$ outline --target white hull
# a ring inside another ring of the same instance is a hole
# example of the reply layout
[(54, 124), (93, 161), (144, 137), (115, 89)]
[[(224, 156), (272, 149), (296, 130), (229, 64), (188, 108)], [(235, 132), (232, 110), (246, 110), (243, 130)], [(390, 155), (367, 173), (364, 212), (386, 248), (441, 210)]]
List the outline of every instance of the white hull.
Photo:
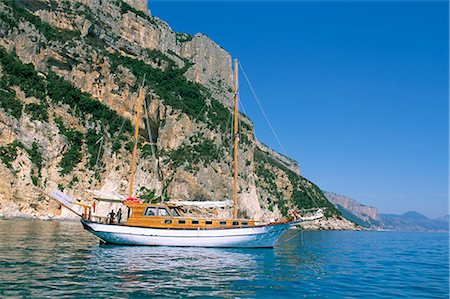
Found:
[(82, 220), (83, 226), (90, 232), (108, 244), (127, 245), (170, 246), (214, 247), (246, 247), (250, 248), (265, 247), (273, 247), (282, 234), (288, 230), (294, 223), (288, 223), (243, 228), (217, 229), (163, 229), (140, 227), (134, 227), (121, 225), (107, 224), (102, 224)]

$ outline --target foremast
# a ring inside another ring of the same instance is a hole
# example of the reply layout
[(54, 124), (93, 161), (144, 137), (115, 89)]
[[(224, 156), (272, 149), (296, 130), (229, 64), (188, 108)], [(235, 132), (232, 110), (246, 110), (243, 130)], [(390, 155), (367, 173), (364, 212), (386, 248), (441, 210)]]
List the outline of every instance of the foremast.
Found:
[(129, 189), (129, 198), (133, 198), (133, 188), (135, 172), (136, 161), (137, 149), (139, 133), (139, 124), (141, 109), (143, 102), (144, 97), (143, 94), (143, 85), (141, 85), (139, 93), (137, 109), (137, 113), (135, 125), (135, 136), (133, 153), (131, 169), (131, 175)]

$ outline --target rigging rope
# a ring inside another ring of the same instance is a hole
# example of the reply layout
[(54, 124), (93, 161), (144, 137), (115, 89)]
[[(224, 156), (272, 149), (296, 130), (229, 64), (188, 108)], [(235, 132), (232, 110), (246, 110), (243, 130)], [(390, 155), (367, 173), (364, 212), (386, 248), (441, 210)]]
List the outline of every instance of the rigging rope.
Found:
[(239, 65), (245, 78), (258, 105), (265, 119), (269, 126), (279, 145), (285, 155), (288, 156), (288, 155), (285, 149), (281, 143), (280, 140), (277, 135), (266, 114), (256, 94), (252, 85), (249, 80), (247, 75), (241, 63), (239, 61)]
[[(227, 134), (227, 135), (223, 138), (229, 139), (228, 145), (229, 152), (232, 153), (233, 151), (233, 137), (232, 139), (233, 133), (233, 124), (232, 126), (233, 119), (233, 115), (231, 112), (230, 115), (227, 121), (225, 128), (226, 131), (230, 130)], [(233, 161), (232, 156), (231, 154), (227, 156), (226, 160), (229, 160), (230, 173), (232, 176), (231, 170), (233, 167)], [(229, 132), (229, 138), (228, 138), (228, 134)]]
[[(269, 120), (267, 115), (264, 110), (248, 77), (241, 63), (239, 61), (239, 64), (240, 68), (253, 95), (262, 113), (272, 132), (277, 141), (285, 156), (288, 157), (288, 155), (285, 149), (281, 143), (279, 138)], [(319, 207), (314, 199), (309, 192), (308, 189), (303, 182), (303, 177), (300, 175), (299, 183), (303, 188), (306, 192), (307, 196), (311, 199), (316, 207), (319, 208)], [(267, 159), (266, 162), (268, 162)]]
[(199, 112), (192, 121), (193, 122), (195, 122), (200, 115), (203, 111), (205, 108), (205, 107), (209, 106), (207, 104), (207, 102), (206, 100), (203, 106)]
[(239, 104), (242, 109), (242, 110), (247, 117), (248, 117), (248, 115), (243, 104), (243, 103), (242, 99), (240, 102), (239, 100)]
[[(113, 149), (115, 144), (122, 132), (124, 127), (125, 121), (126, 123), (127, 118), (123, 117), (123, 120), (119, 130), (119, 132), (113, 140), (111, 147), (111, 149)], [(135, 103), (133, 103), (132, 110), (132, 116), (134, 113)], [(113, 151), (111, 150), (110, 156), (112, 157)]]
[(99, 138), (95, 144), (96, 145), (100, 142), (99, 150), (97, 156), (96, 162), (94, 168), (94, 178), (96, 178), (96, 174), (98, 169), (98, 163), (100, 159), (101, 152), (103, 148), (104, 134), (103, 136)]
[(146, 122), (148, 134), (149, 141), (153, 157), (155, 160), (155, 161), (157, 160), (155, 152), (153, 138), (151, 133), (151, 129), (148, 115), (149, 113), (147, 105), (147, 101), (148, 100), (144, 99), (144, 109)]

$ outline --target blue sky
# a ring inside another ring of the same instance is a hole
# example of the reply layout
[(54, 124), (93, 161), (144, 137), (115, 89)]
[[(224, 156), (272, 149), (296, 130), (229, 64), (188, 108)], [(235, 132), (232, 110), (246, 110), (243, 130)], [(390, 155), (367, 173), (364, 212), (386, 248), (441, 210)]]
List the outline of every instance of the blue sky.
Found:
[[(431, 217), (437, 217), (448, 213), (448, 123), (448, 79), (448, 34), (448, 3), (444, 1), (345, 1), (292, 1), (282, 2), (198, 1), (149, 1), (152, 14), (168, 22), (174, 30), (194, 34), (198, 32), (204, 33), (240, 60), (256, 91), (288, 155), (299, 161), (302, 174), (323, 189), (352, 197), (362, 203), (378, 207), (381, 213), (402, 213), (412, 209)], [(282, 152), (242, 77), (241, 82), (241, 97), (245, 110), (255, 124), (257, 139)]]

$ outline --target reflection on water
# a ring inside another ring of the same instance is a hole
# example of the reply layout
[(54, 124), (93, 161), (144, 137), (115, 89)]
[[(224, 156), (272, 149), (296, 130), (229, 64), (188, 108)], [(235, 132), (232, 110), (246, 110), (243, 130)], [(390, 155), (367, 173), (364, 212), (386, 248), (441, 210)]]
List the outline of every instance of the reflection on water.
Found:
[[(258, 271), (258, 255), (251, 252), (240, 252), (230, 249), (196, 248), (150, 247), (137, 247), (111, 246), (107, 245), (92, 250), (91, 258), (87, 260), (88, 265), (88, 272), (95, 271), (99, 268), (106, 273), (108, 269), (114, 269), (114, 272), (110, 272), (110, 278), (115, 280), (119, 288), (125, 292), (129, 291), (144, 290), (153, 294), (184, 294), (188, 290), (190, 295), (204, 295), (206, 291), (211, 291), (210, 295), (225, 295), (235, 281), (244, 278), (250, 280), (254, 279), (255, 275)], [(240, 295), (245, 296), (251, 295), (244, 291)], [(94, 275), (89, 279), (96, 279)]]
[(232, 298), (237, 297), (301, 297), (305, 296), (334, 297), (388, 296), (448, 298), (448, 237), (444, 234), (407, 234), (364, 232), (318, 232), (300, 233), (296, 231), (288, 231), (275, 249), (230, 249), (155, 247), (100, 246), (98, 240), (82, 230), (81, 225), (76, 222), (0, 221), (0, 297), (45, 297), (52, 298), (61, 296), (93, 298), (104, 297), (151, 297), (158, 296), (172, 298), (188, 296)]
[(259, 250), (255, 251), (232, 249), (116, 246), (100, 245), (97, 240), (82, 230), (79, 223), (67, 222), (17, 221), (0, 221), (0, 238), (4, 241), (0, 246), (0, 268), (0, 295), (37, 296), (79, 295), (89, 297), (95, 296), (118, 297), (128, 294), (138, 295), (152, 294), (172, 297), (176, 295), (233, 297), (238, 296), (248, 297), (254, 295), (254, 291), (234, 289), (233, 284), (240, 280), (253, 281), (263, 265), (261, 261), (269, 259), (273, 254), (273, 250)]

